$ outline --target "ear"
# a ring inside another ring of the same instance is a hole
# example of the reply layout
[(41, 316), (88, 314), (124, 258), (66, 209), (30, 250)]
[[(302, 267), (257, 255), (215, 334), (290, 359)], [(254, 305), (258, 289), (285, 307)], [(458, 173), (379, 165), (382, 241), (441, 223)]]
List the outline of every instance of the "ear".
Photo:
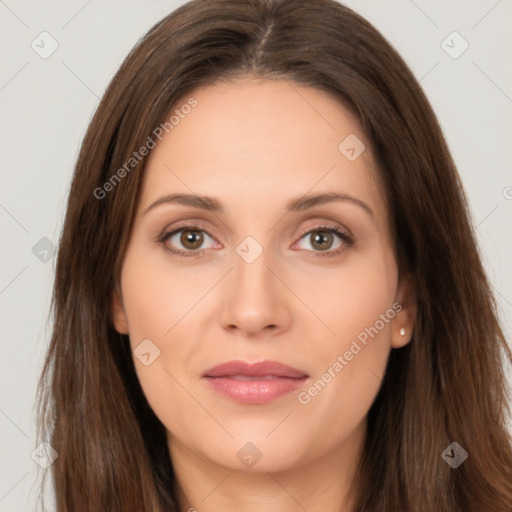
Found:
[(118, 291), (117, 287), (112, 291), (111, 301), (111, 305), (112, 317), (115, 329), (121, 334), (128, 334), (128, 327), (127, 320), (120, 292)]
[(401, 348), (411, 341), (412, 336), (417, 314), (417, 299), (412, 277), (410, 274), (405, 274), (400, 280), (397, 291), (393, 308), (396, 312), (395, 316), (391, 321), (391, 348)]

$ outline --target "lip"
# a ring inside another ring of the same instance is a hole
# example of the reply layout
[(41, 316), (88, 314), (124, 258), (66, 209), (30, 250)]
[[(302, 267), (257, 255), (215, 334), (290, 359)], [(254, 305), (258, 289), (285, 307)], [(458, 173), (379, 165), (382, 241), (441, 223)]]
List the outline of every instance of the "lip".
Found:
[(214, 391), (240, 403), (249, 404), (260, 404), (269, 402), (295, 390), (302, 385), (309, 376), (307, 373), (287, 365), (274, 361), (266, 361), (251, 363), (237, 360), (227, 362), (216, 366), (204, 372), (203, 377)]

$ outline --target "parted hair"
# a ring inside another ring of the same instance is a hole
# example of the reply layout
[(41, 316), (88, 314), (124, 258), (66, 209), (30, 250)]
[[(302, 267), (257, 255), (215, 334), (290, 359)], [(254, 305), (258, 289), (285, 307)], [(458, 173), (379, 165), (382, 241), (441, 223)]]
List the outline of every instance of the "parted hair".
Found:
[[(52, 304), (52, 335), (39, 385), (39, 438), (50, 443), (59, 455), (49, 470), (57, 512), (165, 512), (178, 511), (175, 479), (163, 425), (148, 405), (137, 378), (128, 337), (114, 330), (110, 299), (116, 287), (140, 194), (145, 157), (101, 200), (93, 193), (117, 171), (167, 117), (178, 99), (197, 88), (246, 76), (268, 79), (284, 79), (325, 91), (356, 115), (371, 144), (393, 225), (400, 270), (409, 272), (414, 284), (418, 312), (412, 341), (401, 349), (392, 349), (378, 394), (367, 415), (367, 435), (354, 482), (356, 512), (510, 512), (512, 508), (512, 447), (507, 422), (511, 416), (505, 369), (512, 357), (497, 318), (496, 304), (482, 264), (461, 182), (437, 119), (417, 80), (397, 52), (367, 20), (335, 0), (193, 0), (175, 10), (150, 29), (125, 59), (106, 90), (89, 125), (76, 162), (58, 249)], [(468, 459), (454, 470), (440, 456), (454, 440), (468, 452)]]

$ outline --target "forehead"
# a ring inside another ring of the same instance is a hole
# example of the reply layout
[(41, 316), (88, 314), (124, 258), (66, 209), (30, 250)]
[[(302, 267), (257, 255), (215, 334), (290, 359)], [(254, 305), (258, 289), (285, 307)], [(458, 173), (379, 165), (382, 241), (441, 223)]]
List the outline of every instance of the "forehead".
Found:
[[(177, 101), (168, 117), (174, 115), (173, 127), (152, 150), (146, 165), (141, 204), (142, 209), (159, 194), (179, 191), (223, 197), (232, 202), (233, 211), (239, 212), (246, 208), (258, 208), (258, 203), (282, 205), (292, 198), (308, 193), (328, 190), (355, 195), (373, 204), (378, 214), (385, 215), (385, 207), (376, 178), (375, 166), (369, 143), (356, 117), (338, 101), (322, 91), (285, 80), (269, 80), (246, 78), (197, 89)], [(183, 108), (192, 98), (196, 101), (194, 108)]]

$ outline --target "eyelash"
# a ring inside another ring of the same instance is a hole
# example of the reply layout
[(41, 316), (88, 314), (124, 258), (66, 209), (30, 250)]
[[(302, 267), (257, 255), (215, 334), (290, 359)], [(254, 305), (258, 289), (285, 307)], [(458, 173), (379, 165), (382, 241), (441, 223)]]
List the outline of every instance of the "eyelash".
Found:
[[(306, 230), (299, 236), (298, 240), (302, 239), (305, 235), (317, 232), (328, 232), (336, 235), (342, 240), (343, 244), (335, 250), (331, 251), (313, 251), (306, 249), (301, 249), (301, 251), (312, 252), (321, 257), (333, 257), (337, 256), (348, 247), (352, 245), (353, 241), (350, 236), (340, 230), (337, 225), (330, 225), (324, 224)], [(198, 225), (193, 223), (192, 223), (176, 228), (170, 231), (166, 231), (157, 238), (157, 242), (163, 245), (164, 249), (174, 255), (181, 257), (194, 257), (199, 255), (206, 250), (188, 251), (178, 251), (170, 248), (166, 243), (169, 238), (183, 230), (199, 231), (207, 234), (212, 238), (207, 232)]]

